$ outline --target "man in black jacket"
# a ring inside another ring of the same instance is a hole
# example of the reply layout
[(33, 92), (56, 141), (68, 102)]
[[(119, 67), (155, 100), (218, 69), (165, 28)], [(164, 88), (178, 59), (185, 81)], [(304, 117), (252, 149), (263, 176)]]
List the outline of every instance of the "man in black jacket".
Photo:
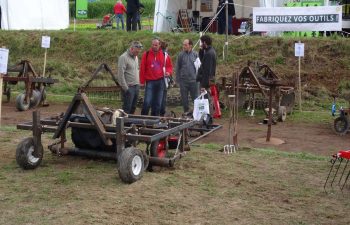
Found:
[(127, 22), (126, 20), (127, 31), (136, 31), (137, 29), (137, 19), (139, 11), (140, 5), (140, 4), (139, 0), (127, 0)]
[(205, 35), (200, 38), (200, 39), (202, 43), (201, 48), (199, 52), (199, 56), (201, 63), (201, 65), (198, 71), (197, 80), (200, 84), (200, 88), (201, 92), (202, 93), (206, 91), (207, 93), (204, 98), (208, 98), (209, 102), (210, 114), (213, 115), (213, 101), (210, 92), (210, 86), (214, 84), (215, 84), (216, 62), (216, 54), (215, 49), (211, 46), (212, 44), (212, 40), (210, 36), (206, 35)]
[(198, 71), (197, 80), (200, 84), (201, 91), (205, 91), (204, 90), (209, 88), (211, 83), (215, 83), (216, 63), (216, 54), (215, 49), (210, 45), (212, 45), (212, 41), (211, 37), (207, 35), (203, 35), (200, 39), (202, 43), (202, 46), (199, 53), (199, 57), (201, 61), (201, 65)]

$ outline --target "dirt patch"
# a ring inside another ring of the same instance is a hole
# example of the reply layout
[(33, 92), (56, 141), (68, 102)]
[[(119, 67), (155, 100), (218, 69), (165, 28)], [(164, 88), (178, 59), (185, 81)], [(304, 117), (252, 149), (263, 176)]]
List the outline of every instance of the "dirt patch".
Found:
[[(312, 123), (306, 123), (286, 121), (272, 126), (272, 137), (285, 141), (285, 144), (278, 145), (260, 144), (255, 141), (257, 139), (266, 137), (267, 133), (267, 125), (260, 123), (264, 119), (260, 116), (255, 117), (239, 118), (238, 129), (238, 135), (239, 145), (243, 147), (266, 148), (270, 148), (292, 152), (306, 152), (328, 156), (341, 149), (346, 149), (350, 147), (350, 134), (342, 136), (336, 135), (332, 129), (332, 118), (330, 117), (329, 123), (318, 124)], [(13, 103), (4, 103), (2, 107), (2, 125), (15, 125), (21, 122), (32, 120), (32, 113), (34, 109), (22, 112), (17, 111)], [(223, 125), (224, 127), (197, 142), (199, 143), (213, 143), (223, 145), (228, 144), (228, 127), (229, 123), (227, 118), (217, 119), (216, 118), (215, 123)], [(42, 117), (54, 116), (66, 111), (68, 104), (55, 104), (51, 103), (49, 107), (39, 107), (40, 112)]]

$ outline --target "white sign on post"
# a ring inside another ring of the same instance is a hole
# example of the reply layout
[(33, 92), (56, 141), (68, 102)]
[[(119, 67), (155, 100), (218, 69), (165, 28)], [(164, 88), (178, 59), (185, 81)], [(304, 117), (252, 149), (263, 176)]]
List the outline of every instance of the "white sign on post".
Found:
[(7, 74), (7, 68), (8, 62), (9, 50), (4, 48), (0, 48), (0, 73), (5, 74)]
[(295, 43), (295, 56), (298, 57), (304, 57), (304, 43)]
[(42, 36), (42, 40), (41, 47), (44, 48), (50, 48), (50, 36)]

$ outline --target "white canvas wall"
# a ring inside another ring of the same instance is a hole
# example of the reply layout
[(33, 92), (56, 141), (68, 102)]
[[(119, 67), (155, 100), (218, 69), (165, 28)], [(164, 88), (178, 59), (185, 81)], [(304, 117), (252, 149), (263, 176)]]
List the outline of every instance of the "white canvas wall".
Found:
[[(177, 18), (177, 13), (179, 9), (187, 9), (187, 0), (156, 0), (155, 8), (154, 23), (153, 32), (169, 32), (171, 27), (176, 25)], [(236, 13), (236, 18), (248, 18), (252, 12), (252, 7), (257, 7), (264, 3), (264, 1), (274, 1), (272, 0), (234, 0), (235, 5)], [(211, 17), (215, 15), (217, 6), (218, 4), (218, 0), (213, 0), (213, 12), (201, 12), (201, 17)], [(192, 5), (193, 5), (192, 9), (200, 10), (200, 0), (196, 1), (192, 0)], [(282, 0), (274, 0), (277, 1), (284, 1)], [(197, 2), (197, 5), (194, 3)]]
[(181, 9), (186, 9), (187, 7), (187, 0), (156, 0), (155, 9), (154, 21), (153, 32), (166, 32), (171, 31), (171, 28), (176, 24), (177, 18), (177, 12)]
[(65, 29), (69, 27), (69, 5), (68, 0), (0, 0), (0, 4), (2, 11), (1, 28), (8, 30), (54, 30)]

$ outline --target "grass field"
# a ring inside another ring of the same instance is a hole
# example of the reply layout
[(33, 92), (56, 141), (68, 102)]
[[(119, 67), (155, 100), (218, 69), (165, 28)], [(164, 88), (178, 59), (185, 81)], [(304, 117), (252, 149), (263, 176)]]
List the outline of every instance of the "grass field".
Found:
[(147, 172), (141, 180), (131, 185), (123, 184), (117, 176), (115, 162), (68, 157), (58, 157), (45, 150), (43, 164), (34, 171), (24, 171), (18, 167), (14, 159), (14, 147), (18, 141), (26, 132), (18, 131), (11, 127), (5, 127), (0, 130), (12, 136), (10, 139), (1, 134), (0, 185), (0, 224), (348, 224), (350, 220), (346, 213), (350, 210), (348, 198), (350, 193), (347, 189), (343, 194), (336, 188), (332, 194), (326, 194), (323, 190), (323, 183), (330, 165), (325, 157), (308, 154), (287, 153), (269, 149), (241, 149), (237, 154), (225, 155), (218, 151), (222, 146), (214, 144), (203, 144), (195, 146), (173, 169), (159, 169), (152, 173)]

